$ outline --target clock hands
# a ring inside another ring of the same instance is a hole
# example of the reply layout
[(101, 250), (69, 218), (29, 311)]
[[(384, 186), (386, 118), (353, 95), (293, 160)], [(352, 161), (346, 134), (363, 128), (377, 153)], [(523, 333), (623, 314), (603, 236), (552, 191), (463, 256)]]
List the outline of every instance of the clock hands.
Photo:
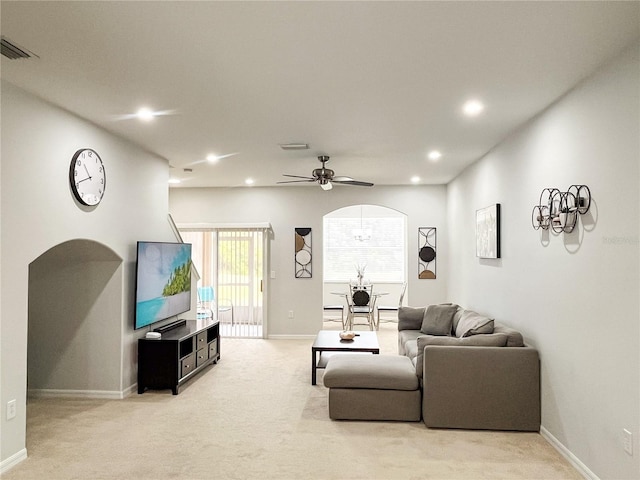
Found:
[(83, 166), (87, 175), (87, 177), (83, 179), (76, 182), (77, 185), (87, 180), (91, 180), (92, 178), (92, 177), (89, 172), (87, 167), (86, 164), (83, 164)]

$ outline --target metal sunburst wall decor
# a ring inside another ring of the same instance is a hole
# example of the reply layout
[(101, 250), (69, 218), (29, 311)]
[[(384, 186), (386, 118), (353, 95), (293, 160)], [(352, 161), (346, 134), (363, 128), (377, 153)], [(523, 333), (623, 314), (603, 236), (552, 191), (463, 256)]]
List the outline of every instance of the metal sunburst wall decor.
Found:
[(312, 243), (311, 228), (295, 228), (295, 278), (312, 278)]
[(418, 232), (418, 241), (419, 249), (418, 256), (419, 260), (418, 267), (418, 279), (436, 279), (436, 227), (419, 227)]

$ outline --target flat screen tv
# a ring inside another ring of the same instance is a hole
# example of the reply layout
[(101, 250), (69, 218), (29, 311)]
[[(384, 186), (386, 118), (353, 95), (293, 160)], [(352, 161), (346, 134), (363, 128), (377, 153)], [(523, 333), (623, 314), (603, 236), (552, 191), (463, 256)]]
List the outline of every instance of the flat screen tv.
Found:
[(137, 246), (135, 309), (135, 329), (139, 329), (188, 311), (191, 307), (191, 244), (181, 243), (155, 242), (148, 242), (138, 241)]

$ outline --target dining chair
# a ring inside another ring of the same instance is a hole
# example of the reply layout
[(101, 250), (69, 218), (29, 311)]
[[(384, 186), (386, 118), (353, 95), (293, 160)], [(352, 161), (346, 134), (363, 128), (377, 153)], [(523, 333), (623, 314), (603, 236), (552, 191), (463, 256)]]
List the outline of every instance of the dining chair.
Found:
[(379, 331), (380, 317), (380, 313), (394, 312), (398, 312), (400, 306), (402, 306), (403, 300), (407, 287), (407, 282), (404, 282), (402, 288), (401, 293), (399, 299), (398, 305), (395, 306), (391, 305), (381, 305), (377, 306), (377, 312), (375, 325), (375, 329)]
[(348, 296), (347, 294), (348, 310), (348, 314), (347, 321), (348, 329), (352, 329), (355, 324), (354, 319), (358, 317), (366, 319), (366, 323), (361, 325), (368, 325), (372, 331), (375, 326), (374, 314), (376, 297), (373, 293), (373, 285), (355, 285), (351, 284)]

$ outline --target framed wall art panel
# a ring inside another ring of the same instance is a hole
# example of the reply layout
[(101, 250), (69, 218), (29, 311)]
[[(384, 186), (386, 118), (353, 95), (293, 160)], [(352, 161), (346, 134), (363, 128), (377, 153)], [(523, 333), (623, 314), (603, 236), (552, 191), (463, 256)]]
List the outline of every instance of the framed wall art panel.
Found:
[(295, 278), (312, 278), (312, 228), (295, 228), (295, 250), (294, 254), (295, 264)]
[(476, 257), (483, 258), (495, 259), (500, 258), (500, 204), (495, 204), (476, 211)]
[(418, 232), (418, 243), (419, 247), (418, 256), (418, 279), (436, 279), (436, 227), (419, 227)]

